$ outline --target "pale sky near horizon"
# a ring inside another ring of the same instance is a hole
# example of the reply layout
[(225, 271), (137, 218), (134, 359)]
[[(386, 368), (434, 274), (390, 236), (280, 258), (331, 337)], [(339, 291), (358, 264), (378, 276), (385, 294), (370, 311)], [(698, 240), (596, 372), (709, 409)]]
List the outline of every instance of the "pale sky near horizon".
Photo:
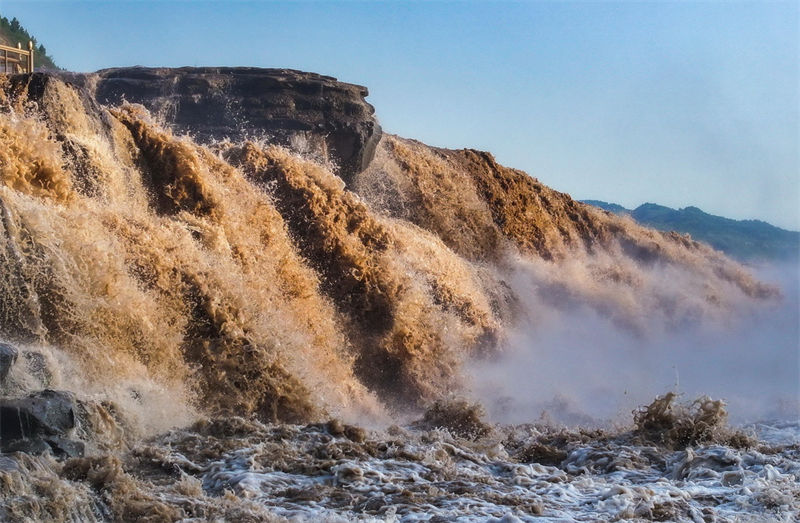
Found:
[(548, 185), (580, 199), (600, 199), (632, 207), (648, 201), (679, 208), (693, 204), (710, 213), (738, 219), (757, 218), (794, 231), (800, 229), (800, 22), (798, 2), (404, 2), (140, 1), (0, 0), (0, 15), (19, 18), (62, 67), (79, 72), (128, 65), (167, 66), (236, 65), (294, 68), (326, 74), (370, 88), (369, 99), (386, 131), (448, 148), (469, 147), (492, 151), (501, 163), (525, 170)]

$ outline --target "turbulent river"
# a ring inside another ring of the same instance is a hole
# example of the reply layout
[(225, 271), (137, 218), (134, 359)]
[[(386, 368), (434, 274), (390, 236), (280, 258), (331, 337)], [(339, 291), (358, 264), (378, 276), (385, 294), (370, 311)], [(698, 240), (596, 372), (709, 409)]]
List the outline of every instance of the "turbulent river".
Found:
[(288, 149), (265, 136), (202, 141), (176, 131), (163, 116), (136, 104), (100, 105), (89, 78), (78, 85), (57, 75), (0, 76), (0, 433), (0, 519), (11, 521), (592, 521), (793, 521), (800, 517), (800, 429), (798, 425), (798, 317), (796, 268), (745, 267), (682, 234), (657, 232), (581, 203), (478, 151), (441, 149), (384, 134), (367, 166), (345, 177), (333, 159), (297, 137)]
[(228, 417), (172, 431), (135, 446), (121, 458), (109, 455), (72, 459), (60, 464), (50, 457), (9, 456), (0, 458), (4, 496), (3, 514), (8, 520), (249, 521), (520, 521), (795, 521), (800, 513), (800, 428), (797, 423), (756, 424), (744, 430), (753, 440), (721, 443), (710, 441), (677, 451), (628, 433), (528, 425), (496, 427), (478, 439), (455, 435), (445, 428), (427, 430), (396, 426), (378, 430), (366, 430), (336, 421), (312, 425), (266, 424)]

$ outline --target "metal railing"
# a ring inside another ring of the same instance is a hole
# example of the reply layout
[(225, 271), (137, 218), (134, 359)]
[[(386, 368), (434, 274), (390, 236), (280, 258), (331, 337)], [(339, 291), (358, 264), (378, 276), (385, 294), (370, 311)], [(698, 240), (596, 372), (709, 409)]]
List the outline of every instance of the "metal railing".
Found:
[(34, 72), (34, 49), (33, 42), (29, 41), (27, 50), (22, 49), (19, 43), (17, 48), (0, 45), (0, 72), (8, 74), (29, 73)]

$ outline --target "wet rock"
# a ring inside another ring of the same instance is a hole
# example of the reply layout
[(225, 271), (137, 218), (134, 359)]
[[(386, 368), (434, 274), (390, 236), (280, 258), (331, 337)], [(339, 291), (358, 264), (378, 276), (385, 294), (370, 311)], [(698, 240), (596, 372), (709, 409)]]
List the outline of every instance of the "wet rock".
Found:
[(340, 82), (331, 77), (293, 70), (244, 67), (152, 68), (133, 67), (108, 69), (85, 75), (61, 74), (68, 81), (91, 88), (97, 101), (107, 105), (116, 105), (124, 101), (142, 104), (181, 133), (190, 133), (200, 142), (213, 142), (227, 137), (235, 141), (264, 137), (300, 152), (309, 152), (328, 160), (338, 167), (338, 174), (347, 182), (356, 174), (365, 169), (373, 157), (382, 133), (371, 105), (365, 101), (368, 91), (366, 87)]
[(558, 466), (567, 458), (568, 454), (563, 450), (550, 445), (543, 444), (539, 442), (534, 442), (523, 450), (517, 458), (522, 462), (527, 463), (537, 463), (548, 466)]
[(30, 454), (37, 455), (45, 453), (49, 451), (50, 447), (43, 439), (37, 438), (31, 439), (15, 439), (8, 442), (3, 441), (2, 447), (2, 451), (6, 453), (20, 452)]
[(61, 437), (51, 437), (44, 440), (50, 447), (54, 455), (61, 457), (83, 457), (85, 450), (85, 445), (82, 441), (69, 439)]
[(22, 398), (4, 399), (0, 400), (0, 449), (4, 452), (22, 452), (37, 454), (50, 451), (59, 456), (78, 456), (83, 454), (84, 448), (83, 443), (71, 440), (67, 436), (68, 432), (76, 427), (76, 400), (68, 393), (60, 391), (44, 390)]
[(11, 368), (17, 360), (19, 352), (14, 346), (4, 343), (0, 343), (0, 381), (5, 380)]
[(51, 452), (54, 456), (70, 458), (83, 456), (85, 451), (85, 445), (83, 442), (56, 436), (50, 437), (14, 440), (6, 444), (2, 445), (2, 451), (7, 453), (16, 452), (20, 452), (37, 455)]
[(62, 391), (45, 390), (30, 395), (24, 398), (12, 399), (5, 399), (0, 401), (0, 436), (3, 440), (10, 439), (18, 439), (42, 434), (49, 435), (56, 435), (61, 434), (75, 427), (75, 401), (70, 394)]
[[(47, 72), (11, 76), (7, 90), (12, 98), (22, 96), (37, 104), (46, 112), (59, 110), (59, 101), (51, 99), (59, 83), (71, 85), (98, 132), (109, 132), (111, 117), (100, 108), (101, 104), (112, 106), (125, 102), (141, 104), (178, 133), (189, 133), (200, 143), (210, 143), (228, 138), (234, 141), (266, 138), (271, 142), (330, 162), (339, 176), (349, 185), (355, 175), (363, 171), (373, 159), (382, 134), (371, 104), (367, 103), (368, 89), (362, 86), (340, 82), (333, 77), (287, 69), (269, 69), (246, 67), (151, 68), (132, 67), (101, 70), (95, 73)], [(57, 128), (58, 117), (48, 119), (56, 134), (67, 134), (68, 130)], [(71, 151), (81, 157), (86, 152)], [(76, 145), (67, 141), (68, 148)]]

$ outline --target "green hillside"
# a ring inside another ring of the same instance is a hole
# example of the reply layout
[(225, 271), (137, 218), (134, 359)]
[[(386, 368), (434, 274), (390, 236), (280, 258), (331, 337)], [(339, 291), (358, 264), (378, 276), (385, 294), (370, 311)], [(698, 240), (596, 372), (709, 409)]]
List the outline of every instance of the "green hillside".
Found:
[(26, 49), (29, 41), (33, 41), (35, 48), (35, 68), (58, 69), (51, 56), (47, 55), (47, 50), (44, 45), (38, 42), (35, 36), (30, 35), (28, 31), (24, 28), (16, 18), (9, 19), (5, 17), (0, 17), (0, 43), (14, 47), (19, 43)]
[(696, 240), (702, 241), (740, 261), (796, 261), (800, 255), (800, 232), (784, 230), (759, 220), (735, 220), (709, 214), (696, 207), (688, 207), (681, 209), (675, 209), (651, 203), (643, 204), (632, 211), (616, 204), (593, 200), (583, 201), (619, 215), (629, 215), (638, 223), (661, 230), (688, 233)]

